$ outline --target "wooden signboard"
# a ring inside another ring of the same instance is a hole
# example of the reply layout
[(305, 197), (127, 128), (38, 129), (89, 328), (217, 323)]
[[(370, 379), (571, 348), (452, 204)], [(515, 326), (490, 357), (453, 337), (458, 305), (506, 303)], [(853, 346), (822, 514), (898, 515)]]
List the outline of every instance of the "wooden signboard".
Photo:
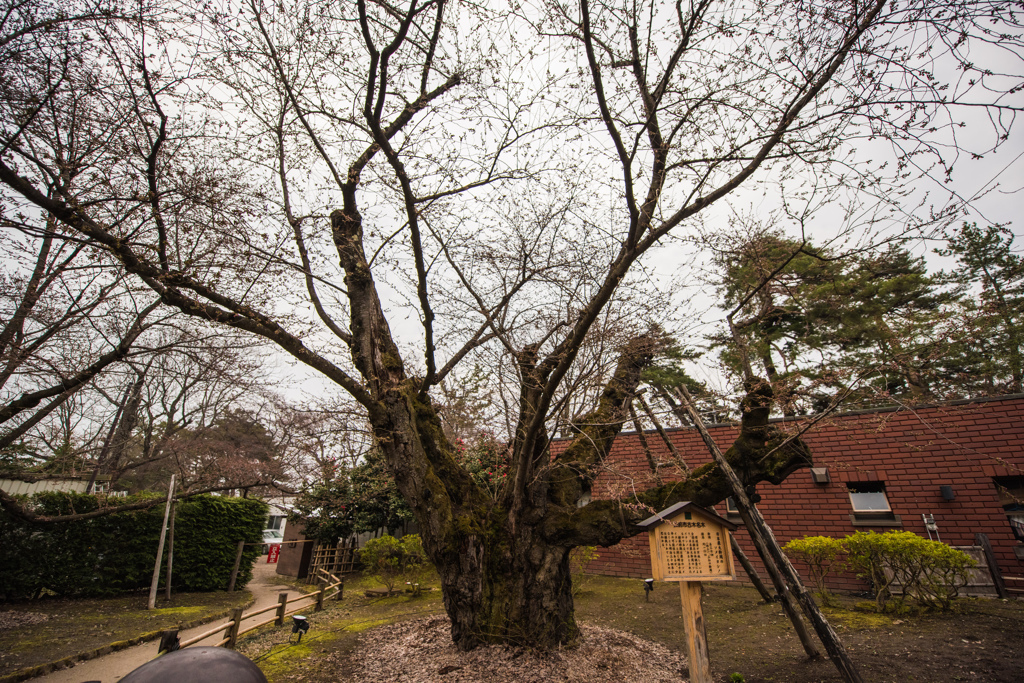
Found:
[(706, 634), (701, 605), (701, 581), (735, 580), (735, 572), (729, 535), (737, 526), (713, 513), (690, 502), (680, 502), (641, 522), (640, 526), (648, 528), (653, 576), (658, 581), (679, 581), (683, 620), (687, 639), (691, 683), (712, 683)]
[(675, 504), (639, 524), (648, 527), (653, 576), (658, 581), (710, 581), (735, 580), (735, 573), (729, 537), (729, 533), (738, 527), (734, 524), (705, 509), (688, 502)]

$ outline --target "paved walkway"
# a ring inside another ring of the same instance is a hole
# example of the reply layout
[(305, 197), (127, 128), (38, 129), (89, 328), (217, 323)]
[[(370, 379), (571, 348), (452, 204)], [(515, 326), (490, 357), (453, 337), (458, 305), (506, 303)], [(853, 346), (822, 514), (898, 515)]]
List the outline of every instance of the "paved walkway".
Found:
[[(103, 683), (113, 683), (156, 656), (159, 641), (155, 640), (91, 660), (79, 663), (74, 667), (63, 669), (41, 677), (30, 679), (34, 683), (82, 683), (86, 681), (99, 681)], [(248, 612), (278, 603), (279, 593), (291, 591), (294, 597), (298, 593), (287, 586), (270, 584), (268, 580), (276, 574), (276, 565), (267, 564), (264, 557), (260, 557), (255, 565), (253, 579), (246, 588), (254, 595), (255, 604), (245, 610)], [(226, 619), (219, 622), (211, 622), (179, 633), (179, 639), (183, 641), (212, 629), (220, 623), (228, 623)], [(271, 617), (270, 612), (242, 621), (241, 629)], [(214, 644), (224, 637), (227, 633), (223, 632), (195, 645)]]

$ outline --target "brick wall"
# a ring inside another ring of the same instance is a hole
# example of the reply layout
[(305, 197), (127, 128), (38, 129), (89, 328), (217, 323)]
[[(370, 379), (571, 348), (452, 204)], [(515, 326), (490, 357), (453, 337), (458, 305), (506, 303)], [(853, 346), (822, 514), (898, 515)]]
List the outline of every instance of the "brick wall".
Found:
[[(763, 483), (757, 487), (762, 499), (759, 507), (780, 543), (806, 535), (846, 536), (859, 530), (905, 530), (927, 537), (921, 514), (933, 514), (942, 541), (952, 545), (973, 545), (975, 532), (987, 533), (1004, 574), (1024, 576), (1024, 562), (1015, 556), (1016, 542), (999, 501), (992, 477), (1019, 475), (1024, 467), (1024, 397), (1019, 396), (932, 407), (884, 410), (839, 415), (818, 424), (803, 437), (812, 450), (815, 467), (827, 467), (832, 481), (826, 485), (814, 484), (809, 469), (799, 470), (778, 486)], [(650, 480), (649, 467), (636, 433), (622, 433), (617, 439), (609, 456), (608, 469), (594, 484), (593, 498), (625, 497), (630, 490), (645, 489)], [(901, 518), (901, 526), (854, 526), (846, 483), (859, 481), (883, 482), (891, 510)], [(651, 575), (646, 536), (638, 536), (608, 548), (601, 548), (589, 569), (594, 573), (641, 578)], [(668, 434), (692, 468), (710, 460), (695, 430), (676, 428)], [(725, 451), (738, 433), (736, 426), (714, 426), (710, 432)], [(669, 451), (658, 434), (653, 432), (646, 437), (656, 460), (669, 461)], [(741, 526), (736, 537), (744, 551), (767, 580), (747, 533)], [(864, 585), (852, 576), (839, 576), (832, 581), (836, 589), (864, 589)], [(941, 485), (952, 485), (956, 500), (944, 501), (940, 493)], [(784, 430), (798, 429), (798, 423), (778, 423)], [(724, 503), (716, 511), (725, 514)]]

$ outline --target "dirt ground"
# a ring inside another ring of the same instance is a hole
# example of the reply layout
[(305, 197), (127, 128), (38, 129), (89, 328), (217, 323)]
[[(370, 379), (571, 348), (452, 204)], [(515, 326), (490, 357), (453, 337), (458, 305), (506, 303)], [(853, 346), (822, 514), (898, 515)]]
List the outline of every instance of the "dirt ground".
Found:
[[(1024, 601), (965, 599), (954, 614), (880, 615), (853, 610), (859, 598), (842, 597), (842, 606), (827, 613), (864, 678), (868, 683), (974, 681), (981, 683), (1017, 683), (1024, 680)], [(368, 665), (401, 635), (391, 624), (421, 619), (443, 611), (437, 590), (423, 597), (364, 598), (360, 589), (366, 584), (350, 580), (344, 601), (315, 616), (312, 630), (299, 646), (285, 634), (269, 632), (253, 638), (242, 649), (259, 664), (272, 682), (326, 683), (372, 680), (367, 673), (382, 668)], [(779, 605), (761, 603), (752, 588), (707, 584), (704, 605), (712, 667), (716, 681), (729, 681), (732, 673), (739, 673), (747, 683), (778, 682), (801, 683), (841, 681), (829, 660), (808, 661)], [(685, 641), (681, 626), (679, 593), (676, 584), (657, 584), (649, 603), (645, 602), (640, 580), (594, 577), (577, 598), (577, 617), (581, 624), (622, 631), (663, 646), (672, 653), (685, 655)], [(452, 650), (414, 645), (403, 652), (405, 675), (386, 674), (381, 680), (450, 683), (464, 679), (479, 651), (462, 663)], [(544, 681), (587, 680), (553, 666)], [(527, 682), (510, 667), (502, 675), (492, 674), (481, 680)], [(495, 656), (513, 661), (519, 656), (495, 651)], [(644, 681), (638, 676), (622, 676), (621, 681)], [(549, 666), (546, 660), (530, 666)], [(568, 671), (579, 671), (578, 661)]]
[[(842, 608), (825, 611), (864, 679), (870, 683), (972, 681), (987, 683), (1018, 683), (1024, 680), (1024, 600), (961, 599), (959, 613), (892, 616), (855, 611), (853, 607), (864, 598), (841, 597)], [(752, 588), (707, 584), (704, 605), (712, 669), (717, 680), (726, 681), (732, 672), (741, 673), (748, 683), (776, 682), (807, 683), (842, 681), (828, 659), (808, 662), (787, 618), (778, 604), (764, 605)], [(686, 650), (679, 623), (681, 608), (676, 584), (657, 584), (650, 603), (643, 602), (640, 582), (599, 577), (589, 584), (577, 603), (577, 618), (583, 622), (620, 628), (675, 649)]]
[[(366, 597), (362, 591), (374, 584), (368, 579), (349, 577), (343, 601), (329, 602), (325, 611), (309, 615), (312, 628), (299, 644), (286, 628), (269, 628), (242, 638), (239, 649), (259, 664), (272, 683), (331, 683), (368, 680), (374, 670), (387, 681), (452, 683), (473, 680), (474, 671), (491, 671), (478, 681), (528, 683), (544, 670), (543, 682), (612, 680), (645, 683), (663, 679), (660, 674), (641, 674), (646, 659), (657, 658), (674, 667), (675, 680), (685, 679), (685, 645), (677, 584), (658, 583), (648, 603), (639, 580), (592, 577), (576, 600), (577, 618), (592, 641), (574, 653), (557, 653), (550, 659), (525, 651), (476, 651), (465, 659), (445, 642), (443, 622), (421, 622), (444, 613), (439, 590), (429, 591), (420, 596)], [(826, 611), (867, 683), (971, 681), (991, 683), (1024, 681), (1024, 601), (962, 599), (955, 614), (881, 615), (854, 610), (859, 598), (841, 597), (842, 607)], [(99, 600), (66, 601), (52, 600), (0, 608), (0, 674), (32, 665), (38, 657), (49, 661), (64, 651), (75, 652), (193, 618), (198, 610), (227, 609), (234, 600), (216, 604), (212, 598), (234, 598), (223, 593), (175, 597), (174, 607), (154, 613), (144, 611), (145, 596)], [(807, 661), (779, 605), (761, 603), (752, 588), (706, 584), (704, 604), (712, 667), (716, 681), (728, 681), (734, 672), (750, 683), (773, 682), (802, 683), (840, 681), (828, 660)], [(380, 665), (399, 656), (382, 654), (399, 642), (402, 674)], [(488, 656), (501, 666), (473, 669), (490, 664)]]

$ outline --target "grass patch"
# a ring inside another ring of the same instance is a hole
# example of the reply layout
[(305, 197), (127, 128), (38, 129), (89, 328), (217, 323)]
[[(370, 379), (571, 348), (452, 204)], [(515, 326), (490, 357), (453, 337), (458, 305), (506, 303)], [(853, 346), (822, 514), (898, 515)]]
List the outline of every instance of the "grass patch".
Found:
[(170, 603), (165, 603), (162, 597), (157, 601), (158, 609), (147, 610), (148, 593), (107, 598), (77, 599), (50, 598), (1, 606), (3, 612), (45, 614), (46, 621), (0, 631), (0, 675), (43, 664), (133, 638), (149, 632), (172, 628), (241, 606), (251, 598), (247, 590), (230, 593), (223, 592), (174, 594)]
[(894, 617), (876, 612), (868, 612), (835, 608), (823, 608), (822, 611), (833, 626), (840, 625), (846, 628), (862, 630), (873, 629), (880, 629), (893, 626)]
[[(366, 597), (364, 593), (367, 589), (380, 587), (372, 578), (353, 575), (346, 577), (343, 601), (330, 600), (324, 603), (325, 608), (321, 613), (304, 612), (310, 623), (310, 631), (303, 636), (301, 644), (296, 643), (296, 637), (292, 635), (290, 619), (283, 627), (268, 626), (239, 638), (238, 650), (255, 661), (271, 683), (277, 683), (287, 680), (305, 679), (319, 666), (317, 662), (326, 653), (349, 650), (355, 647), (359, 633), (373, 628), (443, 612), (442, 598), (437, 577), (435, 573), (420, 582), (425, 587), (433, 586), (435, 590), (422, 592), (418, 597), (408, 594), (386, 597)], [(324, 673), (331, 680), (346, 680), (333, 671)]]

